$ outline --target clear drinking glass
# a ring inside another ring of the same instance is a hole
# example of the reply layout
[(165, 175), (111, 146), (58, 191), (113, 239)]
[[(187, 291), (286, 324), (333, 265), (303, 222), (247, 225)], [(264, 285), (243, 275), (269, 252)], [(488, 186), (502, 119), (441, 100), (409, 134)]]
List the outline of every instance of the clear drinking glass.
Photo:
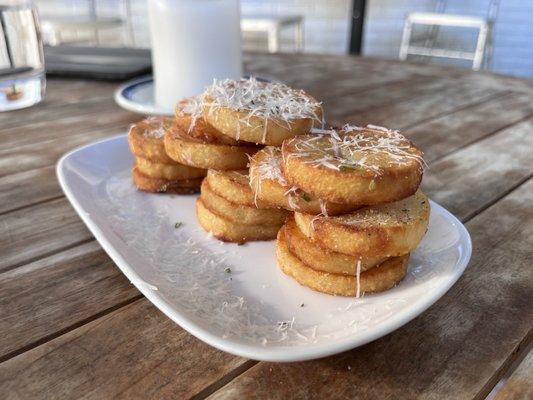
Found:
[(45, 75), (43, 50), (37, 9), (31, 1), (25, 0), (0, 0), (0, 112), (28, 107), (37, 103), (43, 99), (45, 91)]

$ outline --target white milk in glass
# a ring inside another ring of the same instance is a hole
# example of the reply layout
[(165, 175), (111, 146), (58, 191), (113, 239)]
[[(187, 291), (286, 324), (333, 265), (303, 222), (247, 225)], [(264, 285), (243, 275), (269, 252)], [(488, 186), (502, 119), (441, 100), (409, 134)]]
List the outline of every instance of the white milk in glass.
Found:
[(201, 93), (206, 85), (210, 84), (214, 78), (238, 78), (242, 76), (242, 62), (240, 20), (239, 0), (149, 0), (149, 18), (152, 46), (152, 56), (155, 85), (155, 99), (157, 104), (171, 111), (179, 99)]

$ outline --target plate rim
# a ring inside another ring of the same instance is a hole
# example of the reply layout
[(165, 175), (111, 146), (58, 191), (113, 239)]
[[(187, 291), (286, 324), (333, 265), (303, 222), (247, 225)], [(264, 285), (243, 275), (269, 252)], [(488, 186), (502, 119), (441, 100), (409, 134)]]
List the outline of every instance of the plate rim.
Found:
[(152, 98), (152, 103), (149, 105), (145, 105), (132, 100), (125, 96), (124, 92), (138, 86), (154, 85), (154, 80), (152, 75), (146, 75), (126, 82), (120, 85), (114, 92), (114, 100), (119, 106), (129, 111), (144, 115), (155, 114), (157, 115), (172, 116), (174, 111), (159, 106), (155, 103), (155, 99)]
[(143, 285), (135, 270), (130, 267), (121, 254), (117, 251), (98, 225), (94, 222), (77, 199), (68, 183), (65, 174), (65, 163), (77, 153), (92, 147), (99, 146), (112, 141), (123, 140), (127, 141), (127, 134), (119, 134), (77, 147), (63, 155), (56, 164), (56, 174), (61, 188), (74, 209), (98, 242), (121, 271), (140, 292), (154, 305), (168, 317), (182, 328), (200, 340), (218, 349), (237, 356), (260, 361), (279, 362), (291, 362), (311, 360), (337, 354), (364, 345), (388, 334), (408, 323), (423, 313), (444, 296), (463, 274), (469, 263), (472, 252), (472, 242), (469, 232), (460, 220), (443, 207), (431, 200), (431, 206), (436, 208), (457, 226), (461, 237), (465, 239), (464, 246), (464, 251), (457, 262), (460, 271), (444, 284), (437, 287), (426, 300), (409, 309), (409, 316), (405, 317), (399, 313), (381, 323), (379, 328), (368, 332), (358, 333), (356, 337), (348, 336), (330, 343), (313, 344), (300, 347), (288, 346), (276, 346), (260, 348), (256, 345), (237, 343), (214, 334), (199, 326), (189, 319), (178, 312), (166, 301), (146, 285)]
[[(157, 105), (153, 97), (150, 105), (144, 105), (130, 99), (124, 95), (125, 91), (130, 90), (136, 86), (140, 86), (147, 85), (154, 86), (154, 79), (153, 74), (148, 74), (129, 80), (126, 82), (121, 84), (114, 92), (113, 96), (116, 103), (124, 109), (143, 115), (151, 115), (174, 116), (174, 110), (165, 108)], [(280, 80), (268, 74), (261, 74), (255, 77), (266, 81), (281, 82)], [(255, 75), (251, 73), (244, 73), (244, 77)]]

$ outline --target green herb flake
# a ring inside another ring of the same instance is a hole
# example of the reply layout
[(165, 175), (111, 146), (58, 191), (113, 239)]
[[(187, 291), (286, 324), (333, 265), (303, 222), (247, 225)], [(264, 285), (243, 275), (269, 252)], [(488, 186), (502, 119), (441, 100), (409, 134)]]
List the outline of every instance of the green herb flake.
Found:
[(344, 164), (339, 166), (339, 170), (343, 172), (346, 171), (352, 171), (356, 170), (360, 168), (358, 165)]
[(304, 193), (302, 195), (302, 199), (307, 202), (310, 202), (311, 201), (311, 197), (308, 194)]
[(183, 223), (178, 221), (178, 223), (177, 221), (174, 225), (175, 230), (176, 229), (180, 228), (183, 224)]
[(301, 303), (300, 307), (304, 307), (305, 304), (303, 303)]
[(226, 267), (224, 270), (224, 272), (230, 274), (232, 272), (230, 267)]

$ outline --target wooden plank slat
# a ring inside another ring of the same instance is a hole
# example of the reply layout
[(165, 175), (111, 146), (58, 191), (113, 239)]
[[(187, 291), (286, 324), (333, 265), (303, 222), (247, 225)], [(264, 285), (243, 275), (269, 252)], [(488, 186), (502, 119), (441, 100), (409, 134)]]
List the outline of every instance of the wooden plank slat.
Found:
[(467, 226), (474, 240), (476, 250), (467, 270), (450, 292), (426, 312), (409, 324), (387, 336), (360, 348), (335, 356), (315, 361), (287, 364), (259, 363), (210, 397), (216, 399), (263, 397), (271, 399), (302, 398), (326, 398), (334, 392), (337, 398), (423, 399), (484, 397), (491, 388), (491, 380), (498, 376), (500, 367), (509, 361), (508, 357), (525, 336), (533, 323), (533, 315), (527, 312), (533, 300), (533, 277), (531, 249), (533, 245), (533, 181), (530, 181), (486, 211), (474, 218)]
[(188, 398), (200, 392), (229, 373), (247, 365), (247, 361), (217, 350), (198, 340), (181, 329), (143, 298), (121, 309), (87, 324), (54, 340), (0, 364), (0, 391), (6, 399), (47, 399), (51, 398), (94, 399), (114, 398), (123, 399), (143, 399), (148, 398), (169, 399), (174, 398), (179, 399)]
[(103, 129), (108, 131), (114, 127), (124, 127), (120, 130), (125, 131), (128, 124), (143, 117), (123, 110), (114, 105), (114, 99), (108, 98), (88, 103), (75, 104), (62, 107), (62, 112), (52, 111), (47, 118), (42, 118), (22, 126), (4, 127), (0, 130), (0, 137), (2, 141), (0, 145), (0, 153), (3, 157), (9, 155), (21, 146), (30, 145), (36, 148), (41, 142), (45, 145), (47, 141), (81, 135), (91, 137), (92, 133)]
[(426, 160), (431, 161), (450, 153), (471, 143), (512, 125), (533, 114), (533, 95), (513, 92), (507, 95), (458, 111), (416, 126), (407, 130), (405, 134), (424, 150)]
[(23, 207), (61, 196), (62, 194), (56, 178), (54, 166), (32, 170), (10, 175), (0, 178), (0, 214)]
[(63, 115), (70, 113), (84, 113), (84, 105), (106, 101), (111, 99), (113, 91), (117, 84), (105, 84), (85, 81), (81, 82), (75, 81), (69, 85), (65, 84), (55, 88), (47, 88), (44, 101), (32, 107), (31, 112), (23, 109), (14, 111), (7, 113), (0, 114), (0, 125), (3, 128), (19, 126), (21, 127), (39, 121), (53, 119), (56, 114)]
[(396, 129), (405, 129), (409, 127), (445, 114), (450, 113), (475, 104), (483, 102), (495, 97), (504, 95), (508, 92), (497, 89), (481, 87), (471, 83), (466, 83), (462, 85), (451, 86), (436, 93), (414, 98), (375, 110), (359, 113), (343, 118), (333, 118), (333, 124), (338, 125), (342, 125), (347, 122), (358, 125), (372, 124), (385, 126)]
[[(349, 57), (323, 57), (319, 56), (296, 58), (285, 55), (270, 60), (262, 58), (246, 63), (253, 72), (258, 75), (265, 74), (266, 77), (272, 77), (292, 86), (306, 90), (321, 100), (325, 100), (350, 93), (359, 92), (375, 87), (418, 79), (422, 77), (435, 76), (445, 77), (450, 76), (458, 77), (464, 74), (464, 70), (458, 69), (439, 69), (440, 73), (436, 74), (436, 70), (422, 68), (413, 64), (406, 64), (399, 68), (391, 68), (389, 61)], [(329, 80), (325, 77), (335, 77)]]
[(110, 127), (92, 127), (90, 131), (66, 136), (37, 143), (22, 145), (12, 149), (0, 150), (0, 177), (21, 172), (50, 166), (55, 164), (62, 155), (76, 147), (84, 145), (102, 138), (113, 136), (117, 134), (124, 133), (127, 129), (127, 124), (121, 124)]
[(505, 192), (512, 189), (533, 175), (533, 118), (502, 131), (485, 139), (451, 154), (432, 164), (424, 177), (422, 186), (430, 198), (445, 206), (449, 210), (461, 219), (468, 219), (472, 214), (472, 208), (468, 204), (488, 205), (500, 198)]
[(129, 282), (96, 242), (91, 242), (0, 274), (0, 347), (0, 360), (10, 357), (11, 354), (55, 336), (72, 327), (107, 310), (142, 296)]
[(5, 214), (0, 219), (0, 259), (0, 272), (7, 269), (17, 266), (84, 242), (89, 240), (93, 237), (65, 198), (55, 200)]
[(31, 110), (25, 109), (11, 111), (10, 113), (4, 113), (0, 115), (0, 122), (4, 122), (12, 120), (14, 116), (19, 117), (30, 117), (34, 110), (42, 108), (51, 108), (80, 101), (94, 97), (98, 97), (105, 93), (111, 93), (117, 85), (117, 83), (83, 80), (78, 80), (53, 78), (47, 80), (46, 91), (44, 101), (36, 105), (32, 106)]
[(514, 372), (512, 374), (503, 385), (503, 386), (495, 395), (494, 400), (525, 400), (533, 398), (533, 351), (530, 351)]
[(285, 71), (282, 77), (283, 82), (293, 87), (304, 89), (312, 95), (321, 100), (325, 100), (356, 92), (362, 92), (375, 87), (379, 87), (420, 78), (421, 76), (402, 69), (394, 70), (380, 71), (373, 70), (363, 65), (354, 65), (348, 70), (343, 71), (338, 68), (335, 73), (337, 79), (331, 80), (324, 80), (324, 76), (331, 76), (332, 72), (322, 68), (296, 69)]
[[(369, 110), (383, 107), (394, 104), (397, 102), (416, 97), (431, 94), (450, 87), (456, 85), (457, 80), (449, 77), (436, 78), (432, 77), (422, 77), (405, 81), (394, 82), (386, 85), (364, 91), (354, 91), (346, 95), (326, 98), (323, 102), (323, 106), (326, 113), (326, 119), (342, 119), (342, 117), (364, 112)], [(318, 96), (322, 93), (317, 93), (317, 99), (324, 100)]]

